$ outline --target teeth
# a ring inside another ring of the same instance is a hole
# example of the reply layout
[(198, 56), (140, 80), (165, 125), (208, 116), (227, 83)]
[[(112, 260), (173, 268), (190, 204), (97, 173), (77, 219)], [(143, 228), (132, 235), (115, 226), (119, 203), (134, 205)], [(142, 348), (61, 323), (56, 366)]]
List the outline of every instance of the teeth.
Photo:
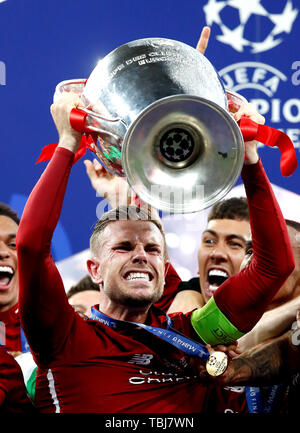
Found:
[(226, 278), (228, 278), (228, 276), (227, 272), (221, 271), (222, 270), (213, 269), (211, 270), (210, 270), (208, 275), (209, 277), (212, 276), (218, 276)]
[(211, 285), (209, 285), (209, 290), (213, 292), (218, 289), (218, 286), (214, 285), (209, 284)]
[(126, 278), (126, 280), (143, 280), (150, 281), (150, 279), (149, 274), (145, 273), (131, 272), (131, 274), (130, 272)]
[(0, 272), (5, 273), (3, 272), (9, 273), (13, 275), (14, 273), (13, 269), (7, 266), (0, 266)]

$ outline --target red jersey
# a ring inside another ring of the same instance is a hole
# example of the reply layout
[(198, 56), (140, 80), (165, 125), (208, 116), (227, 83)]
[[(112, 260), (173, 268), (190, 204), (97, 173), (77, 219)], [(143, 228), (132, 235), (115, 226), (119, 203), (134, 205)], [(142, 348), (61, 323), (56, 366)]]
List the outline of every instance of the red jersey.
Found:
[(5, 347), (7, 351), (21, 351), (21, 343), (20, 326), (20, 322), (18, 305), (17, 304), (10, 309), (0, 313), (0, 340), (1, 344)]
[[(64, 311), (70, 322), (68, 338), (56, 352), (54, 356), (50, 355), (49, 350), (35, 355), (39, 368), (37, 374), (35, 405), (43, 412), (107, 412), (162, 413), (198, 412), (205, 411), (211, 387), (203, 385), (189, 363), (189, 359), (184, 353), (144, 330), (129, 327), (116, 331), (97, 321), (85, 321), (75, 313), (71, 307)], [(171, 315), (174, 327), (190, 335), (190, 318), (181, 314)], [(152, 325), (165, 328), (165, 317), (156, 315), (152, 310), (149, 316)]]
[(30, 400), (27, 395), (22, 372), (18, 364), (13, 357), (9, 354), (0, 346), (0, 414), (9, 413), (14, 413), (33, 412), (34, 408)]
[[(201, 384), (191, 367), (188, 357), (176, 348), (141, 329), (125, 328), (117, 331), (97, 321), (85, 321), (76, 314), (68, 302), (61, 278), (50, 253), (51, 239), (58, 220), (74, 155), (66, 149), (58, 148), (28, 200), (23, 214), (17, 237), (20, 283), (19, 301), (22, 325), (38, 366), (35, 404), (44, 412), (162, 412), (166, 413), (206, 411), (206, 403), (212, 387)], [(284, 237), (288, 258), (278, 258), (279, 254), (274, 245), (270, 245), (271, 252), (266, 261), (256, 264), (263, 252), (263, 236), (255, 236), (265, 233), (264, 229), (253, 233), (253, 242), (258, 252), (254, 265), (225, 282), (227, 289), (221, 291), (220, 296), (230, 316), (239, 319), (240, 304), (231, 299), (240, 291), (254, 294), (264, 277), (262, 288), (268, 298), (273, 282), (266, 278), (271, 271), (272, 277), (278, 261), (290, 260), (290, 247), (286, 230), (280, 235)], [(272, 195), (267, 194), (267, 199), (261, 206), (263, 191), (269, 191), (264, 175), (258, 177), (262, 169), (260, 163), (245, 169), (249, 179), (249, 195), (255, 204), (253, 212), (260, 214), (262, 209), (268, 209), (273, 206)], [(190, 314), (177, 313), (172, 316), (174, 328), (193, 338), (197, 339), (190, 323)], [(154, 326), (166, 327), (165, 317), (154, 314), (151, 309), (147, 320)], [(281, 217), (275, 212), (270, 212), (266, 223), (270, 226)], [(256, 188), (254, 175), (259, 178), (258, 196), (251, 189), (251, 182)], [(272, 236), (278, 230), (275, 225), (272, 229)], [(243, 308), (250, 304), (246, 297)], [(257, 224), (261, 224), (261, 218), (255, 218)], [(255, 314), (255, 322), (260, 318)], [(252, 309), (257, 306), (253, 301)]]
[(249, 413), (244, 386), (235, 386), (231, 387), (229, 386), (225, 387), (215, 386), (210, 395), (210, 399), (208, 409), (208, 413)]

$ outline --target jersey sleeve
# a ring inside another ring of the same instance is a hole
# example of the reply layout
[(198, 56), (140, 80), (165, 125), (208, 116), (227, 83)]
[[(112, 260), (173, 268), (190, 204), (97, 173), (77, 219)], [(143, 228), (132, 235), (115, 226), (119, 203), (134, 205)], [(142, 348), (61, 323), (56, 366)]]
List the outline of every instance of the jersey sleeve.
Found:
[(169, 264), (165, 278), (165, 285), (163, 294), (159, 301), (155, 304), (155, 306), (166, 312), (169, 308), (179, 290), (178, 289), (180, 282), (181, 284), (181, 279), (171, 264)]
[(53, 233), (59, 219), (68, 180), (74, 157), (72, 152), (63, 148), (57, 148), (53, 156), (29, 197), (23, 213), (17, 235), (17, 244), (19, 279), (19, 304), (21, 323), (30, 346), (34, 353), (42, 357), (51, 353), (53, 355), (60, 350), (66, 339), (73, 322), (75, 313), (67, 300), (63, 283), (52, 257), (50, 250)]
[(253, 257), (250, 265), (224, 282), (216, 291), (213, 296), (203, 308), (193, 312), (192, 321), (194, 327), (198, 334), (206, 343), (215, 344), (228, 343), (240, 337), (251, 330), (262, 316), (271, 300), (294, 268), (294, 259), (285, 222), (280, 209), (260, 160), (257, 164), (243, 166), (242, 175), (248, 200), (253, 249)]

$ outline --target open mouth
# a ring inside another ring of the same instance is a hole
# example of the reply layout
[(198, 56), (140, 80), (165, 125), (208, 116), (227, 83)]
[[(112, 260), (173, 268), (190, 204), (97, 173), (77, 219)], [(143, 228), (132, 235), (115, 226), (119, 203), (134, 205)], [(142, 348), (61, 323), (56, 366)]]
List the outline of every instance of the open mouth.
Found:
[(0, 266), (0, 289), (7, 289), (14, 275), (14, 270), (9, 266)]
[(153, 280), (153, 275), (148, 272), (144, 272), (138, 271), (140, 272), (132, 271), (128, 271), (124, 276), (124, 278), (128, 281), (148, 281), (148, 282)]
[(207, 276), (208, 290), (212, 292), (213, 292), (218, 289), (219, 286), (227, 280), (229, 276), (227, 272), (223, 270), (217, 269), (210, 269)]

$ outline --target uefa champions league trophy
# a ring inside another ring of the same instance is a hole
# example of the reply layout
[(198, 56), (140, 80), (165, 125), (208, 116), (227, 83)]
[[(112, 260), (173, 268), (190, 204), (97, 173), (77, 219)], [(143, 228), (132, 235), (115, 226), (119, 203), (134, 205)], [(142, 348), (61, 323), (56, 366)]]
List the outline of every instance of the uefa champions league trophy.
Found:
[(181, 42), (159, 38), (146, 38), (124, 44), (110, 53), (99, 62), (87, 80), (69, 80), (61, 83), (56, 87), (55, 100), (63, 91), (74, 91), (80, 94), (86, 108), (75, 110), (82, 113), (82, 122), (81, 131), (93, 133), (97, 138), (92, 146), (101, 163), (113, 174), (126, 177), (130, 186), (142, 200), (160, 210), (177, 213), (195, 212), (210, 206), (227, 194), (238, 179), (244, 160), (244, 144), (241, 131), (228, 110), (237, 110), (244, 98), (231, 92), (226, 92), (218, 75), (209, 61), (197, 50)]

